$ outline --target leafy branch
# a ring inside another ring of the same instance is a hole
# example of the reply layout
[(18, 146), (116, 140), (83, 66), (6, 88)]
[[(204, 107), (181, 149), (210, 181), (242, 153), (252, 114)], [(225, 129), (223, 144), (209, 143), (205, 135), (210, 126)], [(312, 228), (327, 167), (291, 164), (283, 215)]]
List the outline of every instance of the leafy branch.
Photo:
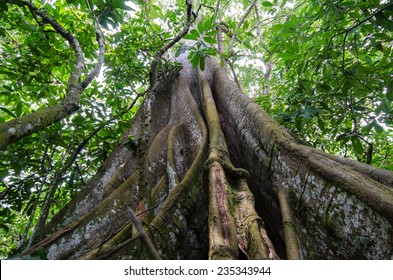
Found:
[(159, 50), (154, 57), (152, 63), (151, 62), (150, 75), (150, 87), (149, 92), (153, 92), (156, 86), (157, 82), (157, 69), (163, 55), (187, 34), (191, 24), (192, 20), (191, 18), (192, 14), (192, 0), (188, 0), (186, 1), (187, 7), (186, 18), (186, 22), (182, 30), (168, 43)]
[(47, 194), (40, 214), (30, 239), (28, 247), (32, 245), (34, 241), (42, 238), (42, 234), (49, 212), (53, 199), (63, 177), (66, 172), (73, 164), (76, 160), (78, 156), (92, 138), (101, 130), (106, 126), (102, 125), (97, 128), (85, 139), (81, 142), (67, 160), (63, 167), (57, 171)]
[[(384, 6), (368, 16), (359, 22), (353, 25), (345, 30), (341, 33), (340, 34), (345, 34), (344, 37), (342, 45), (342, 69), (344, 73), (345, 71), (345, 48), (346, 40), (348, 36), (351, 32), (365, 23), (369, 21), (374, 17), (381, 13), (385, 10), (388, 9), (393, 6), (393, 4), (392, 2), (385, 5)], [(335, 36), (338, 35), (337, 33)]]
[(9, 144), (13, 143), (27, 136), (39, 131), (69, 115), (79, 109), (81, 96), (83, 91), (99, 73), (102, 67), (104, 58), (104, 47), (105, 45), (103, 33), (95, 21), (96, 37), (99, 47), (99, 56), (98, 61), (93, 69), (82, 82), (79, 82), (85, 67), (85, 60), (83, 51), (79, 42), (74, 35), (67, 31), (63, 26), (50, 16), (43, 10), (37, 8), (33, 3), (26, 1), (5, 0), (9, 4), (15, 4), (19, 6), (26, 6), (34, 16), (39, 16), (45, 24), (51, 25), (58, 34), (68, 41), (76, 56), (74, 69), (70, 74), (68, 81), (68, 89), (67, 96), (61, 101), (51, 106), (22, 117), (17, 118), (7, 122), (0, 124), (0, 149), (5, 150)]
[(229, 52), (232, 53), (233, 53), (233, 49), (235, 40), (240, 29), (247, 17), (251, 11), (254, 7), (255, 3), (256, 5), (257, 0), (254, 0), (243, 15), (237, 25), (236, 29), (233, 34), (230, 41), (229, 48)]

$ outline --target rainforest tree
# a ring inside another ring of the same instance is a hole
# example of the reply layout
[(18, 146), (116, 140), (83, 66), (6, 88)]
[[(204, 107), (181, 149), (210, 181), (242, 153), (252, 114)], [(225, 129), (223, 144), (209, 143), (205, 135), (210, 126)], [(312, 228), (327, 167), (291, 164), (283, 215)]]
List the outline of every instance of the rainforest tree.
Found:
[(187, 259), (346, 258), (390, 259), (393, 255), (393, 172), (392, 147), (393, 87), (392, 66), (393, 4), (383, 1), (172, 1), (77, 0), (39, 1), (7, 0), (0, 3), (1, 101), (0, 105), (1, 257), (65, 259), (137, 259), (146, 258)]

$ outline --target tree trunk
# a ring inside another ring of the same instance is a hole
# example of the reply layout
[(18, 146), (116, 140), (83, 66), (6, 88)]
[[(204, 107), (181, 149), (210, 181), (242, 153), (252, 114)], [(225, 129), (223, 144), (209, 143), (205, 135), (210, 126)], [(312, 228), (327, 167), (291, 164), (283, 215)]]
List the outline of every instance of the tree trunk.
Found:
[[(156, 252), (164, 259), (259, 259), (263, 258), (348, 259), (358, 258), (375, 259), (393, 259), (393, 173), (330, 155), (299, 144), (233, 83), (214, 61), (208, 61), (204, 73), (191, 68), (182, 55), (184, 67), (179, 76), (160, 81), (153, 96), (149, 149), (142, 154), (136, 154), (140, 130), (141, 112), (134, 118), (129, 130), (101, 168), (84, 189), (45, 226), (46, 238), (23, 253), (30, 254), (43, 247), (49, 259), (133, 259), (154, 258)], [(149, 185), (142, 190), (138, 185), (137, 157), (144, 157), (148, 164)], [(130, 207), (144, 226), (144, 233), (130, 215)]]

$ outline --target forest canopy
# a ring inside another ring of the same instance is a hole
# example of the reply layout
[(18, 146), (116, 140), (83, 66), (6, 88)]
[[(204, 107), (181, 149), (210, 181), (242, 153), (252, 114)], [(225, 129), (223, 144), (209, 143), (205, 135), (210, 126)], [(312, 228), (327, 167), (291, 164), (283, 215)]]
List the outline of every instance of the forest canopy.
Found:
[[(32, 242), (35, 229), (41, 223), (49, 221), (94, 175), (128, 128), (139, 107), (157, 80), (178, 72), (182, 68), (175, 58), (185, 53), (193, 67), (204, 70), (209, 56), (219, 61), (239, 87), (303, 144), (334, 154), (393, 171), (393, 3), (389, 1), (369, 0), (320, 0), (300, 1), (206, 0), (192, 1), (192, 11), (186, 9), (188, 0), (149, 1), (101, 0), (7, 0), (0, 2), (0, 124), (30, 116), (34, 112), (60, 104), (66, 104), (70, 109), (64, 116), (15, 141), (1, 143), (0, 160), (0, 259), (12, 256)], [(1, 137), (10, 129), (0, 130)], [(130, 146), (136, 139), (129, 138)]]

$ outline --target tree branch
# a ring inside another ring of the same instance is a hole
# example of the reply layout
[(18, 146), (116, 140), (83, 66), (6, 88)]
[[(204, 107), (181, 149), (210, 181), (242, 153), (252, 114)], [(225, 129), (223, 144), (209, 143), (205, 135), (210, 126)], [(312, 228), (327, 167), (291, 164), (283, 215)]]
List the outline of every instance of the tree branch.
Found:
[(85, 67), (85, 63), (84, 54), (78, 40), (60, 24), (43, 10), (38, 9), (33, 3), (26, 1), (19, 1), (15, 3), (11, 0), (6, 0), (6, 3), (27, 6), (34, 17), (38, 16), (42, 18), (43, 22), (51, 25), (57, 33), (67, 40), (74, 51), (76, 55), (74, 69), (70, 74), (68, 81), (68, 91), (67, 95), (63, 100), (52, 106), (19, 118), (14, 119), (4, 123), (0, 124), (0, 150), (5, 150), (9, 144), (16, 142), (25, 137), (39, 131), (69, 115), (79, 109), (81, 95), (84, 89), (99, 73), (103, 63), (104, 57), (104, 37), (100, 29), (96, 20), (95, 27), (97, 36), (96, 37), (99, 47), (99, 59), (93, 70), (82, 83), (78, 83)]
[[(37, 8), (31, 2), (21, 1), (20, 3), (28, 7), (30, 11), (39, 16), (47, 23), (51, 25), (56, 31), (59, 34), (69, 42), (76, 55), (76, 59), (73, 72), (70, 75), (68, 82), (68, 93), (66, 98), (60, 102), (52, 106), (19, 118), (0, 124), (0, 149), (4, 150), (11, 143), (15, 142), (56, 122), (75, 111), (79, 108), (79, 102), (82, 90), (81, 86), (79, 84), (79, 80), (85, 66), (84, 56), (78, 40), (62, 26), (44, 11)], [(7, 3), (15, 4), (11, 0), (7, 0)]]
[(218, 30), (217, 36), (218, 52), (220, 59), (220, 65), (225, 68), (225, 60), (222, 55), (223, 55), (224, 51), (224, 45), (222, 33), (222, 27), (219, 23), (219, 25), (217, 25), (217, 32)]
[(220, 7), (220, 0), (217, 0), (216, 3), (214, 10), (214, 13), (212, 17), (210, 18), (214, 19), (217, 15)]
[(149, 91), (151, 91), (152, 92), (156, 85), (157, 81), (157, 73), (158, 65), (161, 60), (161, 58), (165, 53), (168, 50), (179, 41), (186, 35), (189, 29), (191, 24), (192, 8), (192, 0), (188, 0), (186, 1), (187, 7), (187, 12), (186, 21), (185, 25), (178, 35), (175, 37), (167, 44), (158, 51), (153, 59), (151, 66), (150, 75), (150, 87)]
[(160, 260), (161, 258), (157, 251), (152, 242), (144, 230), (141, 221), (137, 218), (135, 214), (131, 208), (129, 208), (127, 212), (128, 216), (135, 227), (143, 243), (144, 243), (152, 257), (157, 260)]
[(45, 225), (54, 196), (64, 174), (68, 169), (75, 161), (77, 157), (84, 148), (88, 143), (99, 131), (105, 127), (105, 124), (96, 129), (85, 139), (79, 144), (75, 151), (68, 159), (65, 165), (61, 169), (57, 171), (46, 197), (36, 224), (30, 239), (28, 248), (32, 245), (35, 240), (40, 240), (42, 237), (42, 232)]
[(94, 20), (94, 26), (96, 34), (96, 40), (98, 44), (99, 47), (98, 60), (94, 68), (82, 82), (81, 85), (84, 90), (97, 76), (98, 76), (100, 72), (104, 62), (105, 46), (105, 38), (101, 29), (97, 18), (94, 14), (91, 7), (90, 6), (89, 1), (86, 1), (86, 3)]
[(238, 24), (234, 33), (231, 38), (230, 44), (229, 47), (229, 52), (231, 53), (233, 52), (233, 48), (236, 37), (239, 30), (242, 25), (249, 14), (253, 8), (257, 1), (258, 0), (254, 0), (250, 6), (248, 8), (238, 23)]
[(234, 68), (232, 63), (228, 60), (227, 61), (231, 69), (233, 76), (235, 82), (239, 89), (242, 90), (241, 84), (238, 79)]
[(344, 31), (340, 33), (333, 36), (333, 37), (339, 35), (339, 34), (343, 34), (345, 33), (344, 39), (342, 45), (342, 53), (343, 51), (342, 58), (342, 70), (345, 71), (345, 45), (347, 37), (351, 31), (369, 21), (370, 20), (379, 13), (380, 13), (391, 6), (393, 6), (393, 2), (390, 2), (379, 9), (365, 18), (361, 21), (355, 24), (348, 28)]
[(75, 52), (76, 56), (76, 60), (73, 71), (70, 76), (68, 83), (69, 86), (76, 86), (79, 82), (81, 76), (85, 65), (84, 55), (79, 42), (76, 38), (61, 25), (54, 19), (47, 14), (46, 12), (35, 7), (33, 3), (25, 1), (21, 1), (24, 5), (28, 7), (30, 11), (36, 15), (40, 16), (44, 21), (52, 26), (58, 34), (68, 41)]

